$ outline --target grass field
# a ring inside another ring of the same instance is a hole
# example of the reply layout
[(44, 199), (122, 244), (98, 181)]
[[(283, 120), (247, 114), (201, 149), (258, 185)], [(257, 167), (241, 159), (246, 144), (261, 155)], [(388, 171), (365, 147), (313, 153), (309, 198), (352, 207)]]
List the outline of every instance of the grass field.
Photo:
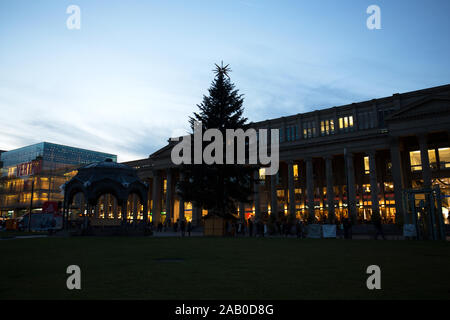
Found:
[[(114, 238), (67, 238), (12, 239), (0, 241), (1, 258), (0, 267), (0, 299), (7, 299), (331, 299), (450, 299), (450, 243), (442, 242), (343, 240), (254, 239), (242, 238)], [(82, 290), (67, 290), (66, 285), (66, 267), (73, 264), (80, 265), (82, 281)], [(366, 267), (373, 264), (380, 265), (382, 290), (367, 290), (366, 285)]]

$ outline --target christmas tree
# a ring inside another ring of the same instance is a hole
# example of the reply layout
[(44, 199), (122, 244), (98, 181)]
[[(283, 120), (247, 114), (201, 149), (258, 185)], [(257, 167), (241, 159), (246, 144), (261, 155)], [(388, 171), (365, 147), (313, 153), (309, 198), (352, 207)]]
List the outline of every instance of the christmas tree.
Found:
[[(225, 152), (223, 164), (186, 164), (182, 166), (181, 171), (184, 179), (177, 184), (177, 193), (186, 201), (193, 202), (198, 206), (208, 210), (208, 215), (215, 215), (223, 217), (227, 217), (236, 212), (236, 203), (241, 202), (249, 202), (252, 194), (253, 172), (256, 169), (251, 166), (239, 164), (225, 164)], [(202, 103), (198, 105), (199, 112), (195, 112), (189, 120), (193, 131), (195, 122), (200, 123), (203, 131), (210, 129), (218, 129), (225, 138), (226, 129), (247, 129), (247, 118), (243, 117), (243, 105), (244, 99), (230, 80), (229, 74), (231, 71), (228, 65), (223, 66), (223, 62), (220, 66), (216, 64), (214, 79), (208, 91), (208, 95), (204, 95)], [(204, 144), (200, 150), (204, 151)]]

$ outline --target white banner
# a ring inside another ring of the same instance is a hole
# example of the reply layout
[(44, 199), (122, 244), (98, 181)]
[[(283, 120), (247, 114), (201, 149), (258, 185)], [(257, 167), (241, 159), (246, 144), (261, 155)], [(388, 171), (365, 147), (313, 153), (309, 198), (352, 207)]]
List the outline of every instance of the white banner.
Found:
[(336, 225), (328, 224), (324, 224), (326, 225), (322, 225), (322, 232), (323, 238), (336, 238)]
[[(62, 215), (58, 214), (42, 213), (32, 213), (31, 224), (30, 226), (33, 231), (43, 231), (51, 229), (61, 229), (63, 225)], [(24, 216), (22, 223), (22, 227), (27, 228), (28, 224), (28, 220), (29, 214)]]

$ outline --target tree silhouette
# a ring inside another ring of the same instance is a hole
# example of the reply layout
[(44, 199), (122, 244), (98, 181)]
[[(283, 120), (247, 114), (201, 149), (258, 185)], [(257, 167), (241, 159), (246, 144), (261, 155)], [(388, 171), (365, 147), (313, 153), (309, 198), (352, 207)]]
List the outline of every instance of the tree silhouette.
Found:
[[(225, 151), (223, 164), (196, 164), (182, 165), (181, 171), (185, 178), (177, 184), (177, 193), (186, 201), (194, 202), (200, 207), (207, 209), (209, 215), (215, 215), (223, 217), (227, 217), (236, 212), (236, 202), (249, 202), (252, 192), (253, 172), (254, 168), (247, 165), (225, 164)], [(247, 129), (247, 118), (243, 117), (243, 105), (244, 99), (230, 80), (229, 74), (231, 71), (228, 65), (216, 65), (213, 71), (215, 75), (207, 95), (203, 96), (202, 103), (197, 105), (199, 109), (189, 120), (192, 130), (194, 130), (194, 121), (201, 122), (203, 130), (212, 129), (219, 129), (224, 138), (226, 129)], [(202, 151), (206, 145), (202, 145)]]

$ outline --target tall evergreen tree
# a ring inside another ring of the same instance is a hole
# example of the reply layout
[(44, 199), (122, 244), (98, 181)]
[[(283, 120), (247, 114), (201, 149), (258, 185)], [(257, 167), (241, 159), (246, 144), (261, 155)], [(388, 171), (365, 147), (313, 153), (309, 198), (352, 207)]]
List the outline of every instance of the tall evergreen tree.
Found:
[[(248, 202), (252, 193), (253, 172), (254, 168), (245, 165), (225, 164), (225, 151), (223, 164), (216, 164), (208, 165), (204, 163), (200, 164), (182, 165), (181, 171), (185, 178), (177, 184), (177, 192), (186, 201), (194, 202), (198, 206), (208, 210), (208, 214), (226, 217), (236, 212), (236, 202)], [(243, 117), (243, 105), (244, 99), (230, 80), (229, 74), (231, 71), (228, 65), (216, 65), (214, 72), (215, 76), (207, 95), (204, 94), (202, 103), (196, 106), (200, 109), (189, 120), (192, 130), (194, 130), (194, 122), (200, 122), (204, 131), (208, 129), (219, 129), (224, 137), (226, 129), (247, 129), (247, 118)]]

